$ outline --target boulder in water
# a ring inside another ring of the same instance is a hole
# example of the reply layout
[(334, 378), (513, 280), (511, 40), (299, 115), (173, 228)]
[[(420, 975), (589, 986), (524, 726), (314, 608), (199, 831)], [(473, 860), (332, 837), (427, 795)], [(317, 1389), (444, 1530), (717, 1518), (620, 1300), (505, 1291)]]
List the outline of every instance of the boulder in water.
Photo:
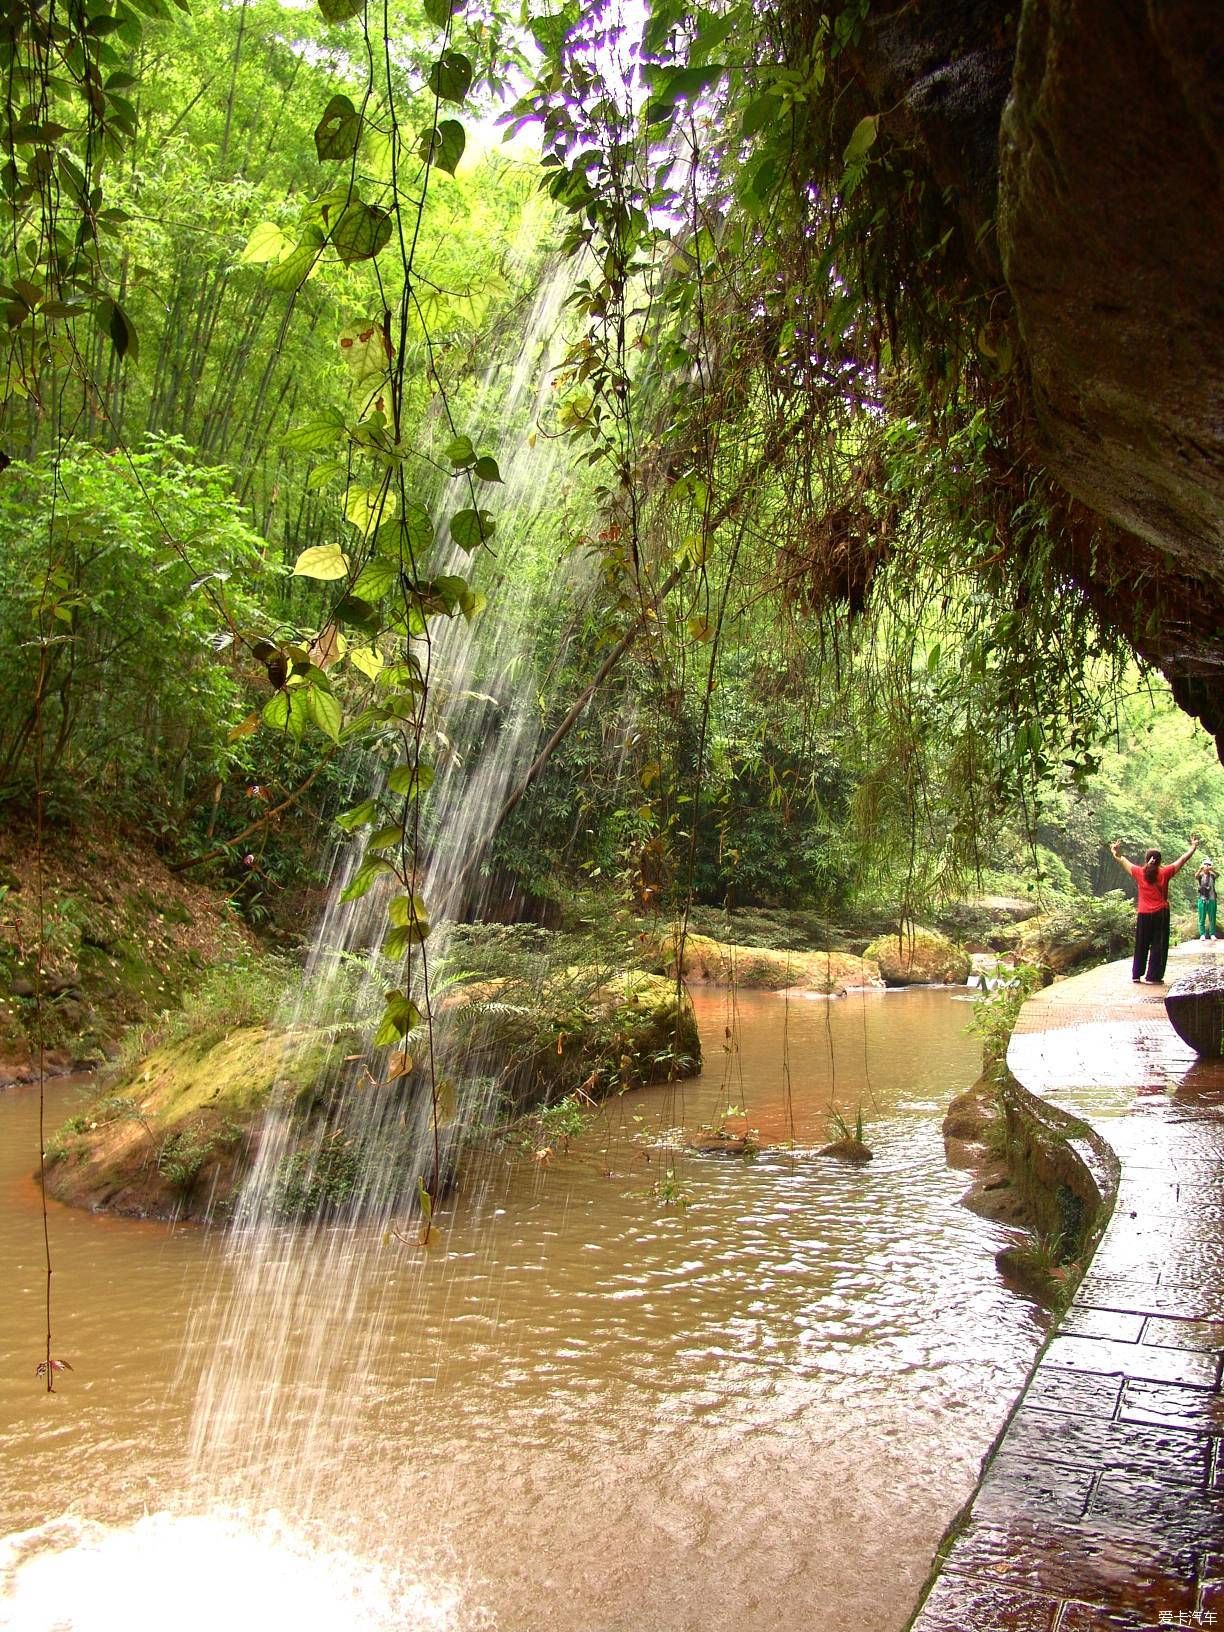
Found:
[(702, 935), (690, 934), (684, 938), (682, 961), (678, 956), (678, 936), (668, 933), (656, 943), (660, 965), (673, 977), (681, 960), (684, 978), (711, 984), (772, 991), (794, 990), (824, 995), (840, 995), (848, 991), (881, 985), (879, 966), (870, 958), (832, 951), (803, 952), (724, 943)]
[(878, 938), (866, 948), (865, 957), (877, 963), (885, 983), (890, 986), (925, 984), (965, 984), (971, 970), (971, 958), (966, 950), (935, 930), (914, 927)]
[(873, 1159), (873, 1153), (869, 1147), (860, 1140), (851, 1136), (838, 1139), (819, 1149), (817, 1154), (856, 1164), (864, 1163)]
[(1170, 1022), (1181, 1039), (1203, 1057), (1219, 1059), (1224, 1053), (1224, 968), (1213, 959), (1174, 981), (1165, 998), (1165, 1006)]

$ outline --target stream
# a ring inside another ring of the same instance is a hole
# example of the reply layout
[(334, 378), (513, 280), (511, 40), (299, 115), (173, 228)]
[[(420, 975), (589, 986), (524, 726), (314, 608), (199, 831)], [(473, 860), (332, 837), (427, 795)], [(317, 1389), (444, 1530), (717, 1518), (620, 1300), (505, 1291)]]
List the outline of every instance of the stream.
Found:
[[(696, 989), (707, 1069), (696, 1081), (636, 1091), (603, 1105), (588, 1131), (550, 1161), (495, 1146), (472, 1160), (430, 1247), (348, 1223), (328, 1229), (328, 1297), (312, 1288), (310, 1238), (280, 1230), (253, 1275), (223, 1233), (51, 1209), (54, 1351), (72, 1363), (49, 1396), (33, 1372), (44, 1349), (46, 1272), (36, 1183), (37, 1093), (19, 1088), (0, 1096), (0, 1627), (29, 1632), (335, 1628), (610, 1632), (899, 1632), (1042, 1340), (1040, 1313), (1000, 1281), (992, 1256), (1008, 1234), (956, 1205), (968, 1177), (945, 1166), (940, 1124), (948, 1100), (977, 1077), (980, 1053), (963, 991), (863, 992), (834, 1001)], [(758, 1159), (676, 1155), (672, 1130), (716, 1125), (729, 1109), (760, 1135)], [(813, 1154), (828, 1139), (831, 1104), (852, 1124), (859, 1108), (874, 1161), (857, 1168)], [(88, 1086), (51, 1084), (48, 1130), (80, 1106)], [(300, 1319), (264, 1325), (261, 1312), (292, 1281)]]

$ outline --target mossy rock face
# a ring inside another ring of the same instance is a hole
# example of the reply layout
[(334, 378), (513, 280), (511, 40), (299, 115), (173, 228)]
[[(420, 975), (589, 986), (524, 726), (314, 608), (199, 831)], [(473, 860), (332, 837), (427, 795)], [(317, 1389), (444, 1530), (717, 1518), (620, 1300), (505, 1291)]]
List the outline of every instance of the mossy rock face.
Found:
[(1131, 949), (1134, 931), (1134, 909), (1119, 890), (1099, 898), (1085, 897), (1066, 903), (1027, 922), (1022, 928), (1018, 951), (1023, 960), (1041, 966), (1054, 976), (1116, 958)]
[[(234, 920), (223, 894), (171, 873), (163, 860), (146, 846), (114, 836), (96, 836), (88, 856), (67, 832), (50, 833), (42, 857), (42, 889), (35, 888), (37, 870), (32, 835), (13, 828), (0, 835), (0, 1077), (22, 1078), (39, 1030), (57, 1071), (94, 1065), (114, 1051), (127, 1028), (177, 1005), (202, 968), (254, 948), (254, 937)], [(42, 901), (42, 1005), (34, 999), (40, 897)]]
[(691, 1003), (674, 980), (636, 970), (603, 975), (574, 969), (534, 990), (517, 981), (495, 980), (472, 983), (449, 995), (444, 1004), (447, 1069), (462, 1074), (483, 1074), (495, 1078), (505, 1107), (515, 1113), (579, 1089), (594, 1098), (622, 1088), (696, 1075), (701, 1065), (700, 1042)]
[(884, 936), (869, 945), (865, 955), (877, 962), (884, 980), (890, 986), (941, 984), (965, 984), (971, 971), (970, 953), (934, 929), (915, 928), (896, 935)]
[[(697, 934), (684, 937), (682, 971), (685, 979), (719, 985), (771, 991), (798, 990), (827, 995), (839, 995), (847, 991), (881, 985), (881, 972), (874, 959), (841, 952), (804, 952), (729, 944)], [(653, 943), (654, 954), (671, 979), (675, 977), (678, 959), (678, 939), (668, 934)]]
[(248, 1026), (217, 1039), (186, 1038), (155, 1049), (127, 1073), (107, 1083), (94, 1101), (53, 1135), (47, 1149), (47, 1190), (52, 1197), (72, 1205), (141, 1217), (223, 1217), (249, 1169), (265, 1110), (310, 1094), (339, 1067), (345, 1045), (328, 1032), (285, 1035), (263, 1026)]

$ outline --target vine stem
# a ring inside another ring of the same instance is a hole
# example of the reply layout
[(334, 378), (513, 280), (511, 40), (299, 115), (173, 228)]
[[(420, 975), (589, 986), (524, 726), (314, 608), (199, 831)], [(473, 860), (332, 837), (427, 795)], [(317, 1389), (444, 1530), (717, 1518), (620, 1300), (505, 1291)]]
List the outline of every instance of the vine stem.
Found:
[(43, 997), (43, 983), (46, 932), (44, 836), (43, 733), (42, 706), (47, 677), (47, 647), (45, 638), (40, 644), (35, 696), (34, 754), (35, 760), (35, 883), (38, 929), (35, 963), (34, 994), (38, 1065), (39, 1110), (38, 1119), (39, 1155), (39, 1175), (45, 1271), (45, 1304), (46, 1332), (44, 1361), (46, 1392), (54, 1392), (54, 1373), (52, 1351), (52, 1289), (53, 1267), (49, 1235), (49, 1221), (46, 1188), (46, 1060)]

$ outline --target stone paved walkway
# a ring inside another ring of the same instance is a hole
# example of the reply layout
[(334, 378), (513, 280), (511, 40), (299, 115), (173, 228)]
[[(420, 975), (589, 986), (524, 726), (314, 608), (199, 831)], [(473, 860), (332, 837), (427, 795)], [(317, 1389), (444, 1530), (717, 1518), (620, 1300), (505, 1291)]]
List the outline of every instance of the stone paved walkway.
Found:
[[(1122, 1169), (1114, 1215), (1074, 1299), (1042, 1354), (912, 1632), (1139, 1632), (1171, 1626), (1224, 1628), (1224, 1201), (1224, 1061), (1200, 1061), (1177, 1037), (1164, 1014), (1164, 988), (1130, 984), (1128, 959), (1050, 987), (1025, 1005), (1008, 1053), (1009, 1068), (1028, 1090), (1090, 1122), (1118, 1156)], [(1201, 959), (1224, 958), (1224, 943), (1190, 943), (1173, 950), (1169, 980)]]

